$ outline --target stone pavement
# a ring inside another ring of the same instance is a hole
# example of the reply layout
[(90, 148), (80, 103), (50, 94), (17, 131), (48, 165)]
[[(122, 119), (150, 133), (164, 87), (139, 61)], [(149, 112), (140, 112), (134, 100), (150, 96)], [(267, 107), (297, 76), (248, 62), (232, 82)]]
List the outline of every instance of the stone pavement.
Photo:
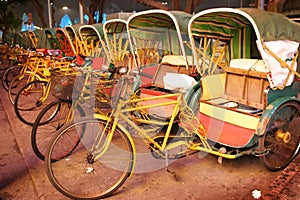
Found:
[(33, 180), (28, 171), (29, 170), (26, 163), (25, 158), (20, 150), (19, 141), (17, 141), (13, 131), (12, 130), (11, 125), (4, 110), (4, 105), (0, 99), (0, 118), (1, 130), (0, 149), (1, 147), (0, 156), (0, 198), (5, 199), (27, 199), (31, 198), (35, 199), (37, 193), (35, 189)]
[[(14, 114), (13, 107), (9, 101), (7, 93), (4, 90), (1, 84), (0, 91), (0, 132), (1, 136), (0, 143), (0, 200), (21, 199), (30, 199), (34, 200), (43, 199), (64, 199), (64, 197), (54, 189), (48, 180), (44, 172), (43, 162), (36, 157), (31, 148), (30, 132), (31, 128), (18, 120)], [(49, 198), (54, 197), (56, 198)]]

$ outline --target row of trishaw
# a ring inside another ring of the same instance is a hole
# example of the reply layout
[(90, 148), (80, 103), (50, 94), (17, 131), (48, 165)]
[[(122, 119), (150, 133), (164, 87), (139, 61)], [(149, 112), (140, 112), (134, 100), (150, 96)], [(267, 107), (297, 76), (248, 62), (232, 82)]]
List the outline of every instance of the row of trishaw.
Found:
[[(109, 20), (104, 24), (78, 26), (76, 32), (72, 26), (56, 30), (57, 44), (67, 56), (80, 55), (91, 57), (93, 70), (106, 70), (112, 68), (127, 68), (109, 90), (101, 90), (108, 98), (110, 108), (109, 112), (98, 112), (91, 116), (76, 115), (72, 121), (59, 126), (49, 143), (48, 139), (45, 155), (47, 174), (52, 184), (61, 192), (70, 198), (95, 199), (109, 196), (117, 190), (133, 172), (138, 155), (133, 139), (136, 133), (143, 138), (155, 158), (164, 158), (167, 164), (169, 159), (175, 159), (198, 151), (213, 154), (221, 158), (234, 159), (244, 155), (258, 156), (269, 170), (275, 171), (284, 169), (298, 155), (300, 147), (300, 114), (298, 57), (300, 38), (300, 25), (280, 14), (253, 8), (215, 8), (202, 11), (193, 15), (179, 11), (150, 10), (134, 13), (126, 19)], [(130, 132), (128, 126), (134, 127)]]

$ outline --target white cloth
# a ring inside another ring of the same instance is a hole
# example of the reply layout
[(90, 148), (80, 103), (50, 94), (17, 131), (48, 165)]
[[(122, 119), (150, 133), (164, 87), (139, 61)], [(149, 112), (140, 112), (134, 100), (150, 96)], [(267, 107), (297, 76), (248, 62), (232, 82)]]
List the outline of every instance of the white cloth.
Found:
[(194, 78), (185, 74), (170, 73), (166, 73), (166, 74), (163, 78), (164, 88), (166, 89), (173, 90), (177, 90), (180, 92), (184, 93), (193, 87), (197, 82)]
[[(270, 85), (271, 88), (284, 86), (284, 84), (287, 78), (288, 78), (286, 86), (287, 86), (291, 85), (294, 79), (294, 74), (293, 74), (289, 76), (288, 75), (290, 71), (286, 68), (282, 68), (279, 62), (271, 55), (266, 51), (264, 50), (262, 45), (260, 41), (257, 41), (257, 46), (260, 52), (264, 62), (267, 68), (267, 74)], [(264, 42), (264, 45), (281, 59), (286, 62), (290, 67), (293, 59), (298, 50), (299, 44), (298, 42), (286, 40), (280, 40), (276, 41), (272, 41)], [(297, 62), (295, 62), (295, 65), (291, 67), (295, 70), (296, 70), (297, 66)]]

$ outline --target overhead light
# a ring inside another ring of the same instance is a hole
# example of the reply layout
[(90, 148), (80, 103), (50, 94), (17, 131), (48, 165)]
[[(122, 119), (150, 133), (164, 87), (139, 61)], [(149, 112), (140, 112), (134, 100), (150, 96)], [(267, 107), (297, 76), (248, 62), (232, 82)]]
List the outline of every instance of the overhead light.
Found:
[(63, 10), (67, 10), (70, 9), (66, 6), (63, 6), (62, 8)]

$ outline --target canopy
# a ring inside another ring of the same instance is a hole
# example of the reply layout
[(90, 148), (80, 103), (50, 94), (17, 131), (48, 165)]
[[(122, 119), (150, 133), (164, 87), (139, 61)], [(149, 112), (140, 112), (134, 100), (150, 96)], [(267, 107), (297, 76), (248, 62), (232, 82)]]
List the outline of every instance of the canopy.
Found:
[(83, 54), (82, 51), (83, 53), (83, 48), (81, 39), (79, 33), (79, 28), (83, 25), (79, 24), (77, 24), (70, 26), (71, 25), (67, 25), (65, 28), (66, 31), (75, 49), (75, 52), (78, 54)]
[(103, 24), (103, 28), (104, 34), (109, 35), (109, 34), (118, 33), (124, 33), (122, 32), (127, 31), (126, 29), (127, 21), (123, 19), (110, 19), (112, 20), (108, 20)]
[[(132, 49), (133, 52), (140, 54), (147, 60), (149, 56), (154, 56), (158, 57), (157, 61), (161, 60), (163, 56), (168, 55), (181, 55), (186, 57), (186, 53), (184, 44), (183, 40), (187, 40), (187, 25), (191, 15), (187, 13), (180, 11), (151, 10), (150, 10), (139, 12), (130, 16), (128, 20), (127, 28)], [(146, 64), (140, 58), (140, 62), (138, 65)]]
[(58, 39), (59, 43), (61, 47), (62, 52), (67, 56), (72, 56), (76, 55), (76, 51), (75, 50), (72, 42), (69, 36), (64, 28), (57, 28), (56, 31), (56, 35)]
[(22, 41), (20, 45), (21, 46), (25, 48), (32, 48), (32, 44), (30, 40), (29, 36), (27, 32), (21, 32)]
[(300, 41), (300, 25), (288, 19), (288, 18), (281, 14), (273, 12), (268, 12), (260, 9), (252, 8), (241, 8), (237, 9), (227, 8), (218, 8), (212, 9), (205, 10), (194, 15), (190, 21), (193, 30), (203, 30), (207, 29), (207, 25), (211, 27), (211, 25), (217, 26), (211, 31), (218, 32), (226, 33), (230, 34), (233, 31), (247, 25), (252, 25), (256, 35), (258, 39), (261, 39), (262, 41), (285, 40)]
[[(255, 8), (242, 8), (238, 9), (228, 8), (216, 8), (202, 11), (194, 15), (189, 22), (188, 29), (194, 52), (195, 60), (200, 59), (196, 56), (204, 49), (205, 53), (211, 46), (200, 49), (199, 46), (203, 45), (204, 41), (213, 40), (212, 45), (217, 42), (219, 47), (228, 45), (226, 61), (228, 62), (232, 59), (247, 58), (263, 59), (266, 66), (266, 71), (271, 87), (274, 87), (291, 84), (293, 77), (288, 74), (296, 69), (294, 62), (297, 58), (297, 54), (300, 40), (300, 25), (290, 20), (283, 15), (278, 13), (270, 12)], [(223, 43), (218, 43), (219, 39)], [(210, 56), (214, 55), (210, 53)]]
[(156, 28), (165, 28), (170, 29), (177, 30), (182, 33), (187, 34), (187, 25), (191, 17), (191, 15), (187, 13), (180, 11), (175, 11), (155, 10), (149, 10), (145, 11), (139, 12), (129, 17), (128, 22), (129, 20), (129, 30), (134, 28), (136, 29), (140, 27), (146, 30), (148, 29), (151, 33), (151, 29)]
[(83, 25), (81, 24), (76, 24), (74, 25), (67, 25), (65, 28), (71, 38), (71, 39), (75, 37), (75, 36), (79, 37), (79, 28)]
[(94, 24), (92, 25), (84, 25), (79, 28), (79, 32), (84, 48), (84, 55), (89, 56), (96, 57), (100, 57), (105, 56), (106, 58), (108, 54), (104, 40), (103, 25), (101, 24)]
[(126, 54), (129, 49), (129, 43), (127, 31), (127, 21), (123, 19), (110, 19), (112, 20), (108, 20), (103, 24), (103, 28), (105, 40), (108, 48), (111, 61), (114, 62), (118, 61), (123, 60)]
[(44, 48), (51, 49), (55, 50), (60, 49), (60, 46), (56, 36), (55, 29), (53, 28), (46, 28), (48, 29), (44, 29), (45, 41), (46, 39), (45, 43), (43, 38), (41, 41), (41, 47), (43, 43), (44, 44), (45, 44)]
[(92, 25), (83, 25), (79, 27), (79, 34), (82, 40), (92, 40), (97, 41), (104, 38), (103, 27), (103, 25), (101, 24), (94, 24)]

